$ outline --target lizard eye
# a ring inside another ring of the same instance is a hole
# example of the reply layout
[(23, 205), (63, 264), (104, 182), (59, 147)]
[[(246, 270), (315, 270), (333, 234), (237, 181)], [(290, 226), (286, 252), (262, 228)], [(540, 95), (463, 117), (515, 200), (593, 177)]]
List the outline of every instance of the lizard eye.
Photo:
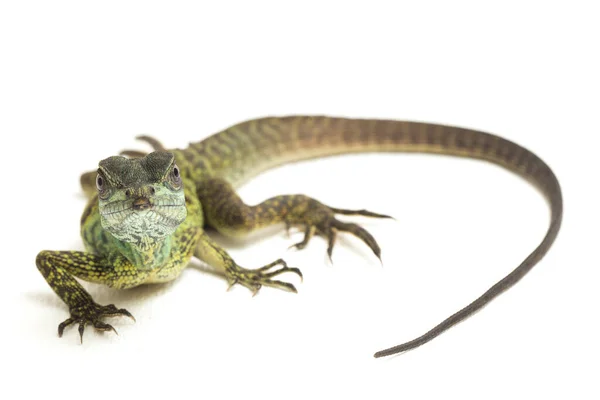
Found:
[(171, 173), (171, 181), (177, 186), (179, 186), (181, 183), (181, 178), (180, 171), (177, 165), (174, 165), (172, 170)]
[(104, 187), (104, 180), (100, 174), (98, 174), (96, 178), (96, 186), (99, 191), (103, 191), (102, 190)]

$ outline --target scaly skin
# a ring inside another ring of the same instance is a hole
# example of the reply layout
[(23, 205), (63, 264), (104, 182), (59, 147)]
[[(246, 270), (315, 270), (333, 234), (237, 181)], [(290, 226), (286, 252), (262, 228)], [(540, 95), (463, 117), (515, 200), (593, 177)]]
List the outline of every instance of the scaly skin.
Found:
[[(403, 121), (363, 120), (323, 117), (299, 116), (251, 120), (231, 127), (185, 149), (170, 150), (181, 176), (187, 216), (169, 235), (170, 226), (157, 225), (134, 206), (160, 210), (158, 197), (173, 198), (182, 194), (173, 193), (173, 167), (160, 142), (146, 136), (140, 137), (157, 151), (150, 154), (132, 150), (122, 152), (135, 160), (111, 158), (100, 162), (100, 176), (114, 161), (114, 180), (121, 182), (129, 170), (134, 179), (109, 189), (112, 196), (120, 201), (102, 209), (106, 190), (95, 193), (96, 171), (84, 174), (81, 180), (84, 190), (91, 198), (82, 218), (82, 235), (88, 253), (41, 251), (37, 260), (38, 267), (52, 288), (70, 308), (71, 317), (59, 326), (59, 335), (70, 323), (78, 323), (81, 336), (87, 323), (100, 330), (115, 329), (101, 320), (105, 316), (130, 315), (126, 310), (98, 305), (73, 277), (121, 288), (133, 287), (144, 283), (163, 282), (176, 278), (192, 256), (196, 256), (224, 273), (230, 284), (242, 284), (256, 293), (263, 285), (296, 292), (292, 283), (272, 279), (283, 273), (291, 272), (301, 276), (299, 269), (288, 267), (282, 259), (255, 270), (242, 268), (204, 232), (203, 226), (211, 226), (227, 236), (239, 236), (275, 223), (284, 223), (287, 227), (298, 225), (304, 228), (305, 237), (296, 247), (303, 248), (316, 233), (328, 239), (330, 257), (339, 231), (356, 235), (380, 258), (380, 249), (372, 235), (359, 225), (339, 221), (335, 215), (359, 215), (382, 218), (387, 216), (364, 210), (347, 210), (330, 207), (302, 194), (277, 196), (254, 206), (246, 205), (235, 192), (235, 187), (264, 170), (281, 164), (304, 159), (351, 152), (418, 152), (443, 154), (480, 159), (498, 164), (524, 177), (541, 190), (549, 202), (552, 214), (550, 225), (542, 242), (520, 265), (471, 303), (415, 340), (375, 353), (376, 357), (386, 356), (415, 348), (427, 342), (480, 309), (523, 277), (547, 253), (559, 230), (562, 218), (562, 197), (559, 183), (551, 169), (536, 155), (512, 142), (491, 134), (455, 127)], [(113, 215), (105, 211), (116, 207), (119, 217), (128, 216), (138, 223), (131, 226), (109, 221)], [(152, 159), (165, 160), (158, 170), (144, 167)], [(139, 228), (148, 223), (150, 234), (141, 240)], [(169, 208), (163, 208), (162, 213), (176, 213)], [(152, 237), (161, 232), (164, 237)]]

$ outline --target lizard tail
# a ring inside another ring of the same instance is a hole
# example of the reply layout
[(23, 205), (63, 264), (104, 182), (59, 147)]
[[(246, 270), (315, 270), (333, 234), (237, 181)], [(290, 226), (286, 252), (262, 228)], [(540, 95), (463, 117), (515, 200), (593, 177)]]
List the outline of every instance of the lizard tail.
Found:
[(478, 131), (450, 126), (404, 121), (297, 116), (280, 118), (274, 117), (247, 121), (216, 134), (199, 143), (191, 144), (189, 148), (180, 152), (195, 166), (201, 160), (202, 164), (200, 170), (224, 178), (237, 185), (266, 169), (285, 163), (322, 156), (355, 152), (413, 152), (445, 154), (485, 160), (509, 169), (528, 180), (541, 191), (549, 202), (551, 213), (550, 225), (543, 240), (523, 262), (474, 301), (446, 319), (421, 336), (402, 344), (375, 353), (375, 357), (383, 357), (413, 349), (429, 341), (482, 308), (495, 298), (518, 282), (547, 252), (557, 236), (562, 220), (562, 195), (558, 180), (547, 164), (532, 152), (512, 142), (498, 136)]

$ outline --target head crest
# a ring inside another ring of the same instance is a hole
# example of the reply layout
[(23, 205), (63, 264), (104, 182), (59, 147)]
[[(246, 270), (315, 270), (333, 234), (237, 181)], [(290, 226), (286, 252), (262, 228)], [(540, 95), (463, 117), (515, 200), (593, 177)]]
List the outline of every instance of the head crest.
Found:
[(174, 161), (174, 154), (167, 152), (152, 152), (144, 157), (135, 159), (130, 159), (119, 156), (113, 156), (99, 162), (99, 171), (103, 173), (106, 178), (112, 185), (119, 186), (131, 186), (142, 185), (160, 181), (165, 177)]

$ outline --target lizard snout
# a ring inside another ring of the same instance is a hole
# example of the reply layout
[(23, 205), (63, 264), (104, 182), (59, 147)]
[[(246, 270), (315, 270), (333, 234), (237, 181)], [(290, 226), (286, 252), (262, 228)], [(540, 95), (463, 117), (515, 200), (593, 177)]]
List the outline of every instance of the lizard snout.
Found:
[(148, 209), (152, 206), (148, 197), (139, 197), (133, 201), (133, 209), (136, 210), (140, 211)]

